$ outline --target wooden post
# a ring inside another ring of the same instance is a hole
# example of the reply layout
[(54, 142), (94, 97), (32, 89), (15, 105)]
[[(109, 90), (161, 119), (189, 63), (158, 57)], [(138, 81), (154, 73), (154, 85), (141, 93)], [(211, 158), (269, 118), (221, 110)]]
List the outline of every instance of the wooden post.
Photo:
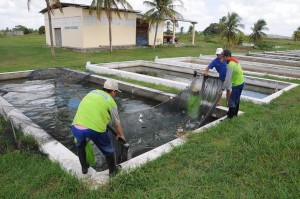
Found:
[(175, 29), (176, 21), (175, 20), (171, 22), (173, 22), (173, 33), (172, 40), (172, 44), (175, 44)]
[(192, 22), (193, 26), (192, 35), (192, 45), (196, 44), (195, 43), (195, 22)]
[(11, 126), (13, 133), (13, 134), (15, 141), (16, 144), (18, 149), (20, 149), (20, 143), (18, 141), (15, 130), (13, 124), (12, 120), (11, 122)]

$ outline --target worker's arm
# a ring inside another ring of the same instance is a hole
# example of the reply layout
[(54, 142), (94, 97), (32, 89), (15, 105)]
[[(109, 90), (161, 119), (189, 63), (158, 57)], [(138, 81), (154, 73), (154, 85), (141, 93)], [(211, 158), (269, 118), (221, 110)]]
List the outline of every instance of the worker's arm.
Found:
[(119, 137), (125, 141), (126, 141), (126, 140), (122, 131), (121, 124), (117, 124), (116, 123), (115, 128), (118, 134), (117, 139), (119, 138)]
[(208, 76), (209, 67), (208, 66), (205, 68), (204, 75), (204, 76)]
[(205, 68), (204, 75), (207, 76), (208, 76), (209, 69), (213, 69), (214, 68), (216, 63), (216, 59), (212, 60), (214, 61), (210, 61), (212, 62)]
[(222, 86), (222, 90), (228, 89), (227, 90), (231, 88), (232, 85), (231, 80), (233, 72), (233, 69), (229, 67), (227, 67), (226, 77), (224, 82)]
[(115, 107), (111, 109), (110, 112), (112, 124), (113, 124), (118, 134), (117, 139), (120, 137), (121, 138), (125, 141), (126, 141), (126, 140), (123, 133), (120, 120), (119, 117), (117, 107)]

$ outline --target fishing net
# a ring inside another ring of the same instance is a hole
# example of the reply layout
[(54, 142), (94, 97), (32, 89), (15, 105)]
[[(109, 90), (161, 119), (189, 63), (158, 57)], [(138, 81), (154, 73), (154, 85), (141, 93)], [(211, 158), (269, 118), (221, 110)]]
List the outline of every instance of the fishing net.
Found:
[(128, 154), (129, 158), (134, 157), (168, 142), (176, 138), (178, 134), (197, 129), (207, 123), (211, 119), (210, 117), (216, 105), (217, 100), (220, 96), (219, 92), (223, 82), (217, 78), (209, 77), (205, 77), (202, 75), (198, 75), (192, 78), (190, 86), (186, 89), (171, 99), (149, 109), (130, 113), (120, 114), (123, 130), (130, 145)]
[[(180, 128), (183, 132), (196, 129), (202, 126), (210, 120), (210, 116), (220, 95), (218, 95), (222, 82), (217, 78), (198, 75), (194, 77), (191, 74), (191, 83), (188, 88), (169, 100), (162, 103), (154, 102), (141, 102), (148, 100), (137, 96), (123, 92), (116, 97), (122, 126), (128, 146), (114, 139), (117, 155), (117, 162), (120, 163), (139, 155), (156, 147), (175, 139)], [(0, 82), (0, 95), (12, 105), (2, 105), (2, 109), (10, 110), (17, 108), (25, 115), (37, 124), (54, 138), (75, 153), (77, 152), (74, 144), (74, 139), (70, 131), (70, 127), (81, 99), (78, 95), (84, 96), (91, 90), (103, 87), (98, 84), (92, 84), (91, 81), (98, 82), (88, 73), (81, 72), (60, 68), (35, 70), (27, 78), (18, 80)], [(101, 170), (106, 169), (105, 159), (101, 152), (93, 145), (97, 159), (97, 164), (96, 169)], [(32, 125), (30, 120), (24, 119), (23, 124)], [(108, 131), (110, 131), (114, 138), (113, 127)]]
[(72, 72), (68, 73), (61, 69), (50, 69), (46, 70), (38, 70), (34, 71), (25, 79), (12, 80), (0, 82), (0, 95), (11, 104), (1, 106), (9, 112), (16, 108), (29, 118), (18, 117), (18, 121), (22, 122), (22, 127), (24, 128), (28, 125), (32, 125), (32, 121), (37, 124), (36, 128), (41, 128), (72, 151), (76, 152), (74, 145), (74, 140), (72, 134), (70, 134), (70, 129), (68, 124), (73, 121), (71, 115), (75, 114), (77, 106), (80, 101), (76, 96), (72, 89), (82, 89), (87, 91), (89, 89), (76, 84), (77, 79), (71, 77)]

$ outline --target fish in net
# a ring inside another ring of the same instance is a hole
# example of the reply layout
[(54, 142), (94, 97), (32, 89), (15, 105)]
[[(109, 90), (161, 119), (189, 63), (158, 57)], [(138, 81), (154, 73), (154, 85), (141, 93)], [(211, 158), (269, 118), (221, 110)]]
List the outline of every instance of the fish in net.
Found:
[(214, 110), (217, 102), (220, 96), (220, 91), (223, 83), (220, 79), (213, 77), (208, 77), (201, 75), (197, 75), (192, 78), (190, 86), (171, 99), (149, 109), (130, 113), (120, 114), (123, 131), (129, 143), (130, 147), (128, 154), (120, 153), (119, 150), (118, 156), (123, 155), (127, 157), (119, 158), (126, 160), (132, 158), (168, 142), (176, 138), (176, 133), (179, 129), (183, 132), (194, 130), (206, 124)]

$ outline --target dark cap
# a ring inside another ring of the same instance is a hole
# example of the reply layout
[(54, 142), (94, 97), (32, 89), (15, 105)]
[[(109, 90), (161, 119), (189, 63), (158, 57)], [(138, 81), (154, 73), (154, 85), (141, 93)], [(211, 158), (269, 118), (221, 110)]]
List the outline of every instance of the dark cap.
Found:
[(228, 56), (232, 57), (231, 56), (231, 51), (227, 49), (225, 49), (222, 54), (224, 54), (222, 55), (227, 57)]

